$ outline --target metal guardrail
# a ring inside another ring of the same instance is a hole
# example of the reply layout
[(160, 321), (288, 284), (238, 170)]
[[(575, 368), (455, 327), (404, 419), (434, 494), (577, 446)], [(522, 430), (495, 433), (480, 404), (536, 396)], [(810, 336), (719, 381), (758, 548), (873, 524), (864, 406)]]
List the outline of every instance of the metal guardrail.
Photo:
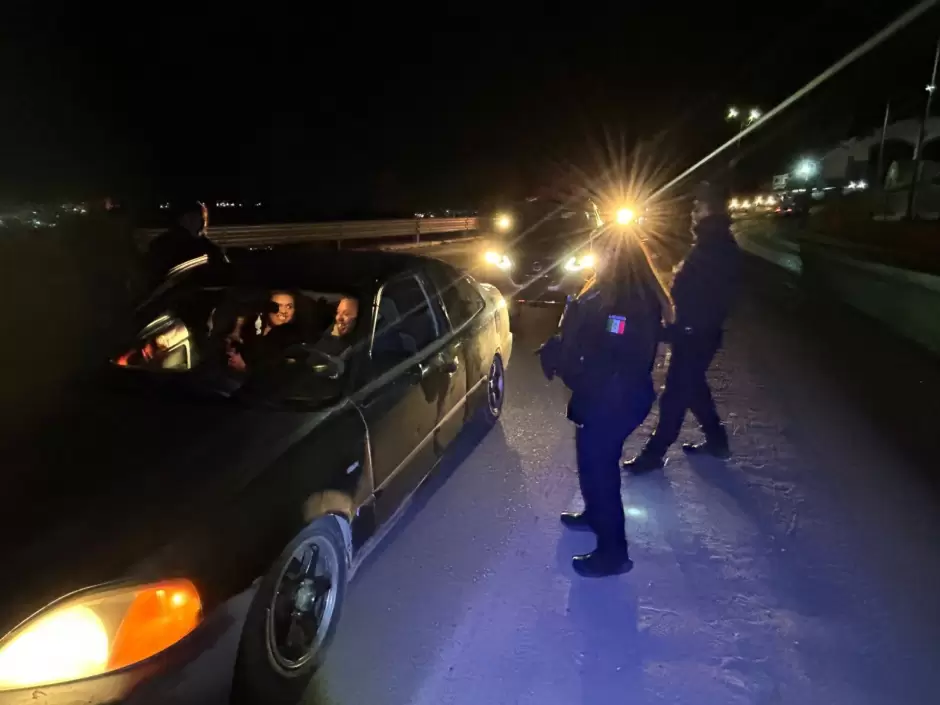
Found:
[[(340, 221), (320, 223), (298, 223), (238, 226), (210, 226), (208, 237), (221, 246), (240, 246), (244, 247), (309, 242), (336, 242), (390, 238), (412, 238), (417, 244), (424, 235), (451, 233), (474, 233), (478, 227), (478, 218), (443, 219), (439, 218), (404, 219), (363, 221)], [(161, 233), (164, 229), (147, 229), (137, 231), (138, 240), (146, 241)]]

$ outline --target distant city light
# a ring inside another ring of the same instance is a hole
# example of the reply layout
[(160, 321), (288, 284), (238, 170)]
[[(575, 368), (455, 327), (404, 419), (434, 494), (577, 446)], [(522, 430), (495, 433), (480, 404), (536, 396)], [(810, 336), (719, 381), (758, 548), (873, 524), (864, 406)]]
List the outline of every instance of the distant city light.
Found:
[(730, 107), (727, 112), (727, 119), (733, 119), (738, 117), (740, 113), (735, 107)]

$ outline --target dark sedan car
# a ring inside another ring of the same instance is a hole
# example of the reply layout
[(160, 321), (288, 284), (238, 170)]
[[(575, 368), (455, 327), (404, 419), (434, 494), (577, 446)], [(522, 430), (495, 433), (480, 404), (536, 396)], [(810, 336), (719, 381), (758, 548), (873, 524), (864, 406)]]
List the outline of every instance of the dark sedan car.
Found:
[[(505, 301), (499, 292), (436, 260), (399, 254), (284, 250), (232, 254), (229, 265), (184, 267), (141, 309), (134, 330), (101, 377), (79, 387), (57, 423), (48, 425), (4, 462), (0, 598), (0, 703), (204, 702), (195, 671), (227, 674), (234, 702), (277, 703), (297, 701), (320, 662), (339, 620), (347, 584), (362, 559), (393, 521), (466, 423), (493, 424), (500, 415), (512, 342)], [(237, 647), (225, 651), (223, 636), (235, 634)], [(283, 324), (292, 334), (268, 336)], [(246, 365), (232, 363), (243, 352)]]
[(593, 271), (596, 254), (593, 248), (593, 239), (598, 234), (599, 218), (594, 210), (577, 210), (565, 205), (539, 199), (532, 199), (494, 214), (492, 226), (496, 236), (487, 242), (479, 276), (495, 285), (515, 303), (552, 304), (564, 303), (567, 296), (578, 292)]

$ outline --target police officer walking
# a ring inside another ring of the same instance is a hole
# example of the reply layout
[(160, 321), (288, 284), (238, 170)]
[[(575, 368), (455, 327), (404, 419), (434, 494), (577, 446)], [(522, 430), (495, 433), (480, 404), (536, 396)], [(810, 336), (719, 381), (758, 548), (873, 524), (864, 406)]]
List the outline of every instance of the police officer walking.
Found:
[(584, 502), (584, 512), (564, 512), (560, 518), (568, 529), (592, 531), (598, 536), (595, 551), (573, 558), (574, 571), (587, 578), (627, 573), (633, 566), (628, 554), (619, 463), (625, 440), (646, 417), (655, 398), (652, 375), (666, 295), (653, 272), (639, 239), (629, 233), (619, 233), (597, 274), (567, 306), (560, 324), (560, 331), (538, 350), (543, 371), (549, 380), (558, 374), (572, 392), (566, 415), (576, 426), (575, 438), (580, 489)]
[(722, 458), (730, 457), (728, 436), (716, 409), (705, 375), (722, 342), (723, 325), (731, 307), (740, 276), (741, 252), (730, 230), (731, 221), (727, 211), (727, 193), (723, 188), (706, 182), (697, 186), (692, 214), (694, 245), (676, 272), (671, 291), (676, 310), (676, 324), (667, 327), (665, 338), (671, 345), (671, 356), (664, 390), (660, 399), (660, 416), (658, 426), (640, 454), (623, 467), (636, 475), (663, 468), (666, 451), (678, 438), (687, 410), (691, 410), (704, 432), (705, 442), (682, 446), (688, 454), (704, 454)]

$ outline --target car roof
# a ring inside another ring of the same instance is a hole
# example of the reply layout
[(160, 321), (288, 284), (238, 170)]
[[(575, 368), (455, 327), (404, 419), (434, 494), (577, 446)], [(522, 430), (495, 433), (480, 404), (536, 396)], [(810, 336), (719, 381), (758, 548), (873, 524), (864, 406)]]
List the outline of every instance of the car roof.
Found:
[(222, 285), (298, 288), (315, 288), (322, 291), (334, 291), (363, 290), (401, 273), (426, 267), (430, 259), (410, 254), (380, 251), (333, 250), (317, 249), (302, 244), (261, 249), (231, 248), (227, 252), (231, 265), (216, 267), (208, 267), (197, 275), (198, 283), (205, 286)]

